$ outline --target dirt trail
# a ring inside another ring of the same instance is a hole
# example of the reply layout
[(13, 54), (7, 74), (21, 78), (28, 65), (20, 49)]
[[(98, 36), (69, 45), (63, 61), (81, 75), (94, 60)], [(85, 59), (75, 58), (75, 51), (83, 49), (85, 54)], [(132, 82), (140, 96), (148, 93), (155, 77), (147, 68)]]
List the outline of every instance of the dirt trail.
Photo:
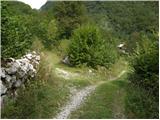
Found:
[(71, 99), (67, 104), (67, 105), (62, 108), (60, 113), (54, 118), (57, 119), (67, 119), (71, 112), (77, 109), (80, 105), (91, 92), (95, 90), (93, 89), (95, 89), (97, 85), (92, 85), (94, 86), (90, 86), (83, 88), (85, 89), (80, 90), (74, 94), (71, 98)]
[[(101, 84), (106, 83), (103, 81), (99, 82), (98, 84), (94, 85), (88, 86), (78, 91), (74, 92), (74, 93), (71, 97), (69, 102), (68, 100), (68, 103), (63, 107), (61, 109), (60, 113), (58, 113), (56, 117), (53, 119), (67, 119), (69, 117), (70, 113), (74, 111), (78, 108), (79, 108), (80, 105), (85, 101), (86, 97), (90, 95), (96, 88), (98, 86)], [(124, 70), (115, 78), (114, 78), (110, 80), (115, 80), (123, 75), (126, 71)], [(73, 93), (73, 91), (70, 92)]]

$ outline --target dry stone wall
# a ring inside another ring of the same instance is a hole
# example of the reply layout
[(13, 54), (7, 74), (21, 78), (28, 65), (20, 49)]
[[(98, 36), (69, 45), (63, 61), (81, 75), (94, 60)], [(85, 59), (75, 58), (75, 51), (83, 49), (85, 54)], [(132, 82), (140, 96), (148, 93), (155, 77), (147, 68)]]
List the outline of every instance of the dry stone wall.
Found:
[(38, 64), (39, 66), (40, 59), (40, 55), (39, 55), (34, 51), (31, 53), (29, 53), (25, 55), (19, 59), (10, 58), (8, 59), (2, 59), (1, 64), (1, 68), (0, 72), (1, 78), (0, 84), (1, 88), (1, 103), (3, 102), (3, 98), (6, 96), (10, 95), (11, 96), (16, 97), (17, 93), (16, 91), (20, 86), (25, 85), (25, 82), (31, 78), (32, 78), (36, 75)]

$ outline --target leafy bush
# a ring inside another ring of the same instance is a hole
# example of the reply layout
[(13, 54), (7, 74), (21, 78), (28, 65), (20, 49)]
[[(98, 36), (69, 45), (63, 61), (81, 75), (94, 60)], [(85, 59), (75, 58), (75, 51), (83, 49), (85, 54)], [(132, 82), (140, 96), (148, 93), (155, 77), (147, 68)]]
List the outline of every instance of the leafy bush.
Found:
[[(42, 20), (44, 21), (39, 23), (41, 24), (37, 27), (40, 27), (36, 29), (38, 29), (38, 32), (37, 36), (41, 36), (40, 37), (42, 40), (42, 42), (47, 49), (50, 49), (51, 48), (56, 44), (57, 40), (56, 41), (57, 28), (56, 23), (54, 19), (50, 20), (52, 21)], [(42, 33), (43, 34), (39, 35), (38, 34)]]
[(96, 68), (96, 66), (104, 66), (108, 68), (111, 64), (115, 62), (117, 56), (117, 52), (116, 51), (111, 44), (108, 43), (103, 39), (99, 29), (95, 26), (88, 25), (80, 27), (76, 30), (75, 31), (72, 37), (71, 43), (70, 45), (68, 55), (69, 53), (69, 59), (72, 65), (79, 65), (84, 64), (91, 67)]
[(23, 21), (27, 21), (28, 18), (24, 16), (10, 16), (8, 11), (7, 4), (2, 3), (2, 19), (1, 21), (2, 25), (1, 30), (1, 34), (2, 42), (1, 40), (2, 57), (18, 57), (24, 54), (29, 48), (32, 43), (31, 36), (31, 34), (28, 28), (28, 23)]
[(159, 71), (159, 67), (158, 69), (159, 64), (158, 57), (159, 59), (158, 39), (157, 35), (153, 35), (152, 38), (150, 35), (150, 38), (146, 36), (142, 36), (142, 38), (141, 42), (137, 45), (137, 49), (135, 51), (134, 55), (131, 57), (130, 64), (133, 69), (133, 73), (130, 73), (129, 78), (129, 79), (131, 82), (131, 86), (134, 86), (134, 89), (130, 87), (131, 90), (128, 90), (128, 95), (127, 105), (129, 110), (130, 108), (131, 113), (135, 114), (136, 117), (141, 118), (158, 118), (159, 110), (158, 106), (159, 102), (159, 75), (158, 77)]
[(158, 42), (158, 37), (154, 36), (153, 37), (149, 39), (148, 37), (144, 36), (143, 35), (142, 40), (137, 46), (137, 48), (131, 60), (131, 66), (133, 67), (134, 71), (134, 76), (138, 77), (137, 78), (137, 79), (132, 80), (133, 83), (138, 85), (142, 87), (147, 90), (151, 91), (154, 94), (158, 95), (158, 93), (157, 93), (159, 88), (158, 79), (159, 67), (158, 69), (159, 62), (158, 60), (159, 56), (159, 52), (158, 47), (159, 49)]
[[(17, 2), (19, 3), (16, 4), (21, 4), (19, 8), (13, 9), (15, 7), (16, 3), (3, 1), (2, 4), (2, 19), (1, 21), (2, 25), (1, 29), (2, 33), (2, 46), (1, 44), (2, 52), (2, 57), (19, 57), (23, 55), (28, 50), (29, 50), (35, 38), (36, 37), (37, 37), (41, 40), (45, 47), (46, 48), (51, 48), (56, 44), (56, 40), (57, 28), (56, 23), (54, 19), (48, 20), (45, 15), (39, 13), (38, 12), (28, 8), (29, 7), (22, 3)], [(27, 13), (22, 13), (23, 9), (24, 9), (27, 8), (29, 9), (31, 14)], [(12, 13), (15, 12), (15, 14)]]
[(126, 103), (125, 106), (127, 117), (127, 118), (132, 119), (143, 119), (141, 118), (145, 119), (149, 119), (158, 118), (159, 116), (159, 108), (158, 104), (159, 104), (156, 97), (158, 96), (154, 96), (147, 91), (137, 86), (130, 84), (127, 86), (126, 92), (127, 91), (125, 102)]
[(74, 29), (75, 29), (81, 25), (81, 24), (86, 21), (84, 21), (85, 17), (85, 6), (81, 3), (83, 2), (76, 1), (72, 2), (74, 1), (63, 1), (59, 2), (54, 2), (54, 6), (53, 11), (55, 17), (58, 23), (58, 29), (59, 37), (62, 38), (69, 38), (71, 35)]
[[(49, 20), (43, 18), (39, 18), (39, 20), (37, 20), (38, 17), (37, 17), (33, 19), (32, 24), (33, 28), (32, 26), (32, 31), (36, 37), (37, 36), (40, 39), (43, 44), (45, 48), (50, 49), (54, 47), (52, 46), (55, 46), (57, 42), (57, 38), (56, 40), (57, 34), (57, 25), (55, 19)], [(39, 15), (39, 17), (42, 17), (42, 16)]]

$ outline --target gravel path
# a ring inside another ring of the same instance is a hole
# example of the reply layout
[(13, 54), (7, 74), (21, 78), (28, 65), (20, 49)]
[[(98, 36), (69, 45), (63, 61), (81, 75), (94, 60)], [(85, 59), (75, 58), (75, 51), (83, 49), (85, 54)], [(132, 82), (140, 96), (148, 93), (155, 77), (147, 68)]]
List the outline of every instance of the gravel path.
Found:
[[(74, 93), (71, 89), (71, 93), (73, 93), (73, 95), (71, 97), (69, 102), (63, 107), (61, 109), (60, 113), (58, 113), (56, 117), (53, 119), (67, 119), (72, 111), (75, 111), (79, 106), (80, 108), (80, 106), (84, 101), (89, 94), (90, 96), (90, 93), (94, 91), (97, 86), (105, 82), (103, 81), (99, 82), (98, 84), (94, 85), (88, 86), (80, 90), (75, 92), (74, 90)], [(113, 80), (117, 79), (123, 75), (126, 71), (123, 71), (115, 78), (110, 79)]]
[(62, 108), (61, 111), (54, 119), (67, 119), (71, 112), (77, 109), (80, 105), (91, 92), (95, 90), (93, 89), (95, 89), (97, 85), (93, 85), (91, 86), (85, 87), (84, 89), (80, 90), (74, 94), (71, 98), (71, 99), (67, 104), (67, 105)]

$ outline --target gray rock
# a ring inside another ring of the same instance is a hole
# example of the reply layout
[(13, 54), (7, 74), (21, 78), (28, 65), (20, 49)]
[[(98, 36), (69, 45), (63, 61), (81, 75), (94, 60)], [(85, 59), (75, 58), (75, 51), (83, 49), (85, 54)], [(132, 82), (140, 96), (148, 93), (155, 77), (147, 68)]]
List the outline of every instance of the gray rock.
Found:
[(71, 65), (69, 60), (69, 56), (67, 56), (62, 60), (62, 64), (63, 63), (67, 65)]
[(1, 89), (1, 95), (5, 93), (7, 93), (7, 97), (9, 94), (14, 96), (15, 98), (16, 94), (16, 91), (18, 87), (23, 86), (23, 84), (25, 84), (29, 77), (34, 77), (36, 73), (37, 64), (38, 65), (40, 60), (40, 56), (36, 54), (35, 50), (34, 52), (28, 54), (24, 56), (19, 59), (16, 60), (12, 58), (6, 59), (4, 59), (3, 66), (0, 71), (1, 79), (0, 83)]
[(6, 75), (5, 79), (7, 83), (8, 82), (11, 82), (11, 78), (12, 79), (10, 75)]
[(32, 54), (29, 54), (25, 55), (26, 58), (30, 60), (32, 59)]
[(40, 56), (38, 56), (40, 55), (36, 56), (35, 60), (40, 61)]
[(0, 74), (1, 78), (5, 78), (5, 69), (3, 68), (0, 69)]
[(20, 80), (18, 80), (12, 85), (17, 88), (21, 86), (22, 85), (22, 81)]
[(1, 91), (1, 95), (6, 93), (7, 89), (8, 88), (4, 85), (3, 85), (2, 81), (0, 81), (0, 85), (1, 89), (0, 87)]
[(14, 82), (16, 81), (16, 76), (14, 74), (11, 78), (11, 81)]
[(6, 72), (10, 75), (11, 75), (15, 74), (18, 69), (19, 69), (19, 65), (20, 63), (15, 62), (13, 63), (12, 63), (11, 67), (6, 68)]

